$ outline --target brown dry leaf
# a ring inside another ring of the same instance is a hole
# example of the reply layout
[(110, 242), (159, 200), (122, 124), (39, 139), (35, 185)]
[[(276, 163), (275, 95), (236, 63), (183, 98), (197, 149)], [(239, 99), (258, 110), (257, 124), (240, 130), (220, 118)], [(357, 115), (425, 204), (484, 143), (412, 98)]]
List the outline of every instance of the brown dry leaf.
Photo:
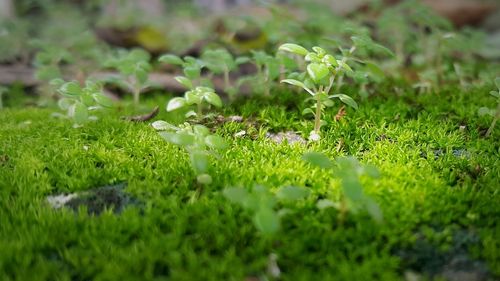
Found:
[(146, 114), (133, 116), (126, 116), (121, 118), (128, 121), (137, 122), (144, 122), (150, 120), (156, 116), (159, 112), (159, 108), (157, 105), (151, 112)]
[(336, 121), (340, 121), (346, 114), (345, 106), (343, 105), (338, 111), (336, 115), (335, 114), (335, 119)]

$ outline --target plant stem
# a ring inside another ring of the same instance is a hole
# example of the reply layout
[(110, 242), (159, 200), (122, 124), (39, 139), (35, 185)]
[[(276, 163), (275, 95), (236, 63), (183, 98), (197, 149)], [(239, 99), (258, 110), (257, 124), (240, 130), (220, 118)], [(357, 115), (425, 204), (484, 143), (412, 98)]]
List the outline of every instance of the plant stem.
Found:
[(320, 95), (323, 91), (323, 86), (320, 86), (320, 87), (319, 91), (317, 91), (315, 96), (316, 100), (316, 111), (315, 115), (314, 132), (319, 135), (321, 123), (321, 107), (322, 107)]
[(0, 109), (3, 109), (3, 94), (0, 89)]
[(202, 117), (202, 105), (203, 104), (199, 103), (197, 105), (197, 116), (200, 121)]
[(230, 86), (229, 75), (229, 70), (226, 68), (224, 72), (224, 85), (225, 89), (223, 89), (227, 92)]
[(137, 106), (139, 105), (140, 93), (140, 88), (136, 86), (133, 93), (133, 97), (134, 105)]

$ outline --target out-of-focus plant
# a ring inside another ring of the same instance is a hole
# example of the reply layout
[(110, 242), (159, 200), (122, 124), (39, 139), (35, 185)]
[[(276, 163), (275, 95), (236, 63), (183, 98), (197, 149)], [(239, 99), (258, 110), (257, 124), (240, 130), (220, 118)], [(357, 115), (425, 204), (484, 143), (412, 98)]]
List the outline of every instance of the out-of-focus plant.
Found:
[(236, 70), (240, 64), (248, 62), (250, 60), (246, 57), (239, 57), (235, 59), (232, 54), (225, 49), (218, 49), (214, 50), (206, 50), (202, 55), (202, 59), (204, 66), (210, 70), (212, 74), (223, 74), (224, 80), (224, 91), (230, 94), (230, 96), (234, 96), (236, 89), (231, 85), (230, 76), (230, 72)]
[(54, 114), (55, 116), (71, 118), (74, 122), (74, 126), (78, 127), (92, 120), (97, 120), (97, 116), (90, 115), (91, 112), (99, 109), (105, 107), (107, 108), (113, 105), (112, 100), (102, 93), (102, 84), (87, 80), (84, 86), (81, 86), (79, 82), (75, 81), (66, 82), (61, 79), (55, 79), (51, 81), (52, 85), (58, 88), (58, 93), (63, 97), (58, 102), (58, 104), (61, 109), (66, 111), (66, 115), (58, 114)]
[(354, 72), (344, 59), (337, 59), (333, 56), (329, 54), (323, 49), (319, 47), (314, 47), (312, 52), (299, 45), (287, 43), (280, 46), (278, 50), (289, 52), (303, 57), (307, 63), (306, 72), (304, 73), (293, 75), (294, 79), (291, 78), (283, 80), (281, 82), (300, 87), (310, 94), (315, 102), (314, 106), (305, 110), (303, 114), (311, 113), (315, 116), (314, 129), (310, 134), (309, 139), (315, 141), (320, 140), (320, 128), (322, 124), (321, 117), (325, 106), (333, 106), (332, 98), (337, 98), (346, 104), (357, 109), (357, 103), (350, 97), (344, 94), (339, 94), (329, 95), (337, 76), (341, 76), (346, 72)]
[(487, 137), (490, 135), (494, 128), (497, 122), (500, 118), (500, 77), (495, 78), (495, 85), (498, 89), (495, 91), (491, 91), (490, 94), (491, 95), (497, 99), (497, 105), (496, 109), (494, 109), (486, 107), (481, 107), (478, 112), (481, 116), (485, 115), (489, 115), (494, 118), (493, 119), (493, 120), (485, 135)]
[(130, 51), (119, 50), (116, 56), (105, 62), (105, 66), (119, 70), (119, 77), (113, 77), (110, 81), (124, 87), (133, 94), (133, 100), (136, 107), (139, 103), (141, 93), (149, 87), (149, 73), (152, 68), (150, 64), (150, 54), (142, 49), (134, 49)]
[(329, 171), (332, 171), (334, 176), (338, 177), (341, 181), (342, 193), (342, 198), (339, 204), (328, 199), (323, 199), (318, 202), (317, 206), (321, 209), (329, 207), (333, 207), (339, 210), (339, 219), (342, 223), (348, 211), (355, 214), (363, 210), (367, 211), (370, 216), (375, 220), (379, 222), (383, 221), (383, 215), (377, 203), (369, 196), (364, 193), (361, 177), (366, 176), (373, 178), (377, 178), (380, 176), (378, 170), (373, 166), (360, 164), (356, 158), (352, 157), (341, 157), (332, 162), (328, 157), (321, 153), (313, 152), (308, 152), (303, 155), (303, 160), (310, 164)]
[(166, 54), (159, 57), (158, 60), (159, 62), (174, 65), (182, 66), (184, 75), (190, 80), (193, 86), (201, 86), (201, 81), (200, 77), (201, 75), (201, 71), (205, 66), (204, 62), (200, 59), (195, 58), (190, 56), (186, 56), (182, 58), (172, 54)]
[(209, 160), (210, 156), (217, 156), (217, 152), (224, 149), (228, 146), (223, 139), (216, 135), (210, 134), (209, 129), (202, 125), (191, 125), (187, 123), (177, 127), (164, 121), (156, 121), (151, 125), (159, 131), (160, 136), (170, 143), (183, 147), (188, 152), (192, 167), (196, 174), (198, 183), (203, 184), (210, 184), (212, 181), (212, 177), (208, 174), (209, 170), (210, 162)]
[(229, 201), (239, 205), (250, 212), (253, 218), (253, 222), (256, 228), (264, 235), (270, 235), (279, 231), (281, 223), (281, 217), (286, 213), (286, 209), (282, 208), (276, 211), (278, 203), (284, 203), (296, 201), (306, 198), (310, 193), (308, 189), (301, 187), (291, 186), (287, 186), (279, 188), (276, 193), (272, 193), (268, 188), (260, 185), (256, 185), (250, 190), (240, 187), (233, 187), (224, 189), (223, 194)]
[(276, 57), (270, 55), (263, 51), (252, 51), (252, 57), (253, 61), (257, 68), (257, 80), (256, 86), (261, 85), (266, 96), (269, 96), (272, 83), (275, 80), (280, 76), (281, 64), (280, 59)]

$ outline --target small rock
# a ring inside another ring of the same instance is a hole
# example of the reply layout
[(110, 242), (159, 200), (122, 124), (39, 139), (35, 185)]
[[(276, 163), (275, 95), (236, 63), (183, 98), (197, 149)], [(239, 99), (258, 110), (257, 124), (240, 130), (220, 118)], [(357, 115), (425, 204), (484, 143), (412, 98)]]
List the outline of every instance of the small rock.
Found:
[(237, 138), (240, 138), (246, 135), (246, 131), (245, 130), (241, 130), (243, 131), (240, 131), (234, 134), (233, 136)]
[(286, 131), (288, 132), (270, 133), (266, 133), (266, 137), (270, 139), (276, 143), (279, 144), (286, 140), (288, 144), (306, 144), (306, 142), (301, 136), (296, 133), (291, 131)]
[(61, 194), (59, 195), (49, 196), (46, 198), (48, 203), (50, 204), (52, 208), (57, 209), (61, 208), (62, 207), (68, 203), (70, 201), (78, 196), (76, 193), (72, 193), (70, 194)]
[(233, 116), (229, 116), (227, 119), (228, 122), (237, 122), (239, 123), (243, 122), (243, 118), (242, 116), (232, 115)]

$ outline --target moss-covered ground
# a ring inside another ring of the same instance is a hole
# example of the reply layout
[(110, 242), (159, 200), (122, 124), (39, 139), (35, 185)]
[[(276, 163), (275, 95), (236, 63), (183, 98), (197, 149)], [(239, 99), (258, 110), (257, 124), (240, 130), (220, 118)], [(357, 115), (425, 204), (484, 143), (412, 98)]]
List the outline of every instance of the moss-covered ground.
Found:
[[(118, 118), (133, 111), (125, 106), (100, 114), (100, 120), (75, 129), (70, 121), (51, 118), (52, 108), (8, 108), (0, 111), (0, 280), (253, 280), (273, 278), (268, 272), (270, 256), (275, 253), (282, 280), (402, 280), (411, 273), (438, 279), (447, 270), (481, 271), (490, 281), (500, 277), (500, 127), (487, 139), (483, 135), (491, 120), (477, 115), (477, 108), (493, 104), (487, 87), (468, 90), (447, 87), (437, 93), (416, 95), (411, 88), (399, 96), (389, 89), (359, 103), (359, 111), (347, 110), (347, 115), (338, 122), (333, 121), (338, 107), (327, 110), (322, 142), (304, 145), (275, 144), (265, 137), (265, 132), (295, 130), (306, 136), (312, 128), (312, 121), (301, 116), (304, 94), (282, 93), (271, 99), (253, 98), (244, 99), (222, 111), (224, 115), (238, 114), (256, 121), (255, 137), (234, 138), (233, 134), (247, 128), (245, 124), (227, 122), (215, 130), (228, 141), (230, 147), (215, 160), (210, 171), (214, 183), (203, 187), (198, 186), (187, 155), (182, 149), (164, 141), (148, 123), (132, 123)], [(343, 155), (352, 155), (379, 168), (381, 179), (363, 179), (365, 192), (378, 202), (384, 214), (384, 223), (376, 223), (365, 213), (349, 214), (343, 224), (338, 221), (338, 211), (333, 208), (320, 210), (315, 206), (318, 199), (327, 198), (338, 202), (341, 195), (339, 181), (329, 173), (309, 165), (300, 159), (306, 151), (320, 151), (332, 158)], [(290, 210), (282, 218), (282, 228), (276, 235), (264, 236), (257, 231), (249, 213), (225, 199), (221, 191), (228, 186), (250, 187), (255, 184), (262, 184), (272, 189), (287, 185), (305, 186), (312, 191), (307, 199), (285, 206)], [(117, 213), (110, 210), (97, 215), (89, 215), (86, 209), (52, 209), (45, 198), (49, 195), (82, 191), (115, 184), (125, 184), (125, 192), (139, 202)], [(148, 106), (167, 103), (168, 97), (160, 95), (143, 101)], [(157, 119), (179, 122), (180, 118), (162, 109)]]

